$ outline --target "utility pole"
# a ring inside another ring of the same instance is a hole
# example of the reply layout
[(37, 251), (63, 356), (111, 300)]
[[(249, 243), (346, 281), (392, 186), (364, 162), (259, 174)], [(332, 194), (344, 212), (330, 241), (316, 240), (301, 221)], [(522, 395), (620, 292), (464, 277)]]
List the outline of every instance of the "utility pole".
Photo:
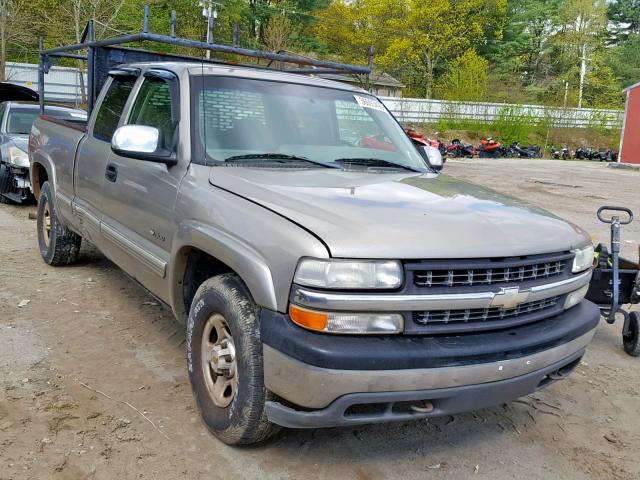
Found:
[(563, 80), (564, 85), (565, 87), (564, 98), (563, 107), (565, 108), (567, 107), (568, 93), (569, 83), (567, 80)]
[[(218, 13), (217, 8), (222, 5), (211, 0), (200, 0), (199, 5), (202, 9), (202, 13), (203, 17), (207, 19), (207, 33), (206, 42), (209, 44), (213, 43), (213, 38), (215, 22), (217, 18)], [(206, 49), (206, 58), (210, 59), (211, 55), (211, 51)]]
[(579, 89), (578, 104), (578, 108), (582, 108), (583, 93), (585, 76), (586, 76), (586, 72), (587, 64), (586, 66), (587, 58), (586, 54), (587, 50), (587, 45), (583, 44), (581, 48), (581, 63), (580, 74)]

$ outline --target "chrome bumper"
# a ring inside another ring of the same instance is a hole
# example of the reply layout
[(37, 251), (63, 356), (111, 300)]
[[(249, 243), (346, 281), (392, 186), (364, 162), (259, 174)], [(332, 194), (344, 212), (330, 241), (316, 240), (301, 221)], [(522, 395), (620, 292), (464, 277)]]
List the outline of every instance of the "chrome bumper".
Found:
[[(302, 287), (295, 287), (293, 291), (292, 302), (301, 306), (319, 310), (344, 311), (376, 311), (380, 312), (393, 311), (397, 312), (404, 311), (488, 308), (495, 306), (505, 306), (506, 295), (514, 293), (504, 289), (500, 292), (489, 292), (450, 294), (420, 295), (376, 294), (357, 294), (322, 292), (312, 290)], [(516, 303), (521, 303), (540, 300), (573, 292), (588, 284), (591, 278), (591, 270), (564, 280), (517, 291)]]
[(545, 368), (583, 351), (593, 338), (595, 328), (565, 344), (530, 355), (505, 361), (436, 368), (389, 370), (339, 370), (315, 367), (292, 358), (267, 345), (263, 345), (265, 387), (282, 398), (301, 407), (316, 409), (324, 408), (339, 397), (352, 393), (395, 392), (442, 389), (495, 382), (525, 375)]

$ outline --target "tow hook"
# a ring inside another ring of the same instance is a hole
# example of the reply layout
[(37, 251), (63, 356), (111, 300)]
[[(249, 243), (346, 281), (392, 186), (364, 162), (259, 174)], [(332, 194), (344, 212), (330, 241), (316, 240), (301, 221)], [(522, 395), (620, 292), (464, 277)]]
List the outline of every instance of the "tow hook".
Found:
[(547, 375), (550, 379), (555, 380), (560, 380), (565, 378), (567, 376), (559, 370), (552, 372)]
[(433, 403), (429, 401), (421, 401), (417, 403), (410, 406), (411, 410), (417, 413), (429, 413), (433, 412), (434, 408)]

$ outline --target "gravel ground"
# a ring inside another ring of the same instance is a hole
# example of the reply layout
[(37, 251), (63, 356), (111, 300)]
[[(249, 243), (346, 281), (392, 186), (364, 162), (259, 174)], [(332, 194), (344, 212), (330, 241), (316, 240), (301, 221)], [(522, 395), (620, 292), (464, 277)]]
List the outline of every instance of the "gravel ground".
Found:
[[(274, 478), (359, 479), (402, 478), (406, 480), (427, 478), (640, 479), (637, 451), (640, 444), (640, 361), (627, 356), (621, 349), (620, 326), (601, 325), (583, 363), (570, 378), (536, 394), (507, 405), (463, 415), (420, 422), (310, 431), (286, 431), (267, 445), (242, 449), (227, 447), (211, 436), (201, 422), (192, 398), (185, 367), (184, 327), (92, 247), (84, 246), (78, 266), (54, 269), (43, 264), (36, 247), (35, 222), (27, 217), (35, 208), (1, 205), (0, 210), (0, 464), (0, 479), (83, 479)], [(589, 229), (597, 241), (608, 239), (608, 229), (595, 220), (594, 211), (600, 204), (619, 203), (640, 211), (640, 172), (612, 170), (603, 165), (577, 162), (510, 160), (448, 161), (446, 172), (528, 200)], [(640, 238), (640, 221), (623, 230), (624, 253), (635, 256)]]

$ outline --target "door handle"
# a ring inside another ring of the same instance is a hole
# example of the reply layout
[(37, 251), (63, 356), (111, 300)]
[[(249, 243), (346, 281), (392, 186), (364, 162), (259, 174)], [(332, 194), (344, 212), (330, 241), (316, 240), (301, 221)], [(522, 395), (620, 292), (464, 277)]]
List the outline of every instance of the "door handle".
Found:
[(112, 164), (109, 164), (106, 168), (105, 174), (105, 178), (109, 181), (112, 182), (116, 182), (118, 173), (117, 166)]

